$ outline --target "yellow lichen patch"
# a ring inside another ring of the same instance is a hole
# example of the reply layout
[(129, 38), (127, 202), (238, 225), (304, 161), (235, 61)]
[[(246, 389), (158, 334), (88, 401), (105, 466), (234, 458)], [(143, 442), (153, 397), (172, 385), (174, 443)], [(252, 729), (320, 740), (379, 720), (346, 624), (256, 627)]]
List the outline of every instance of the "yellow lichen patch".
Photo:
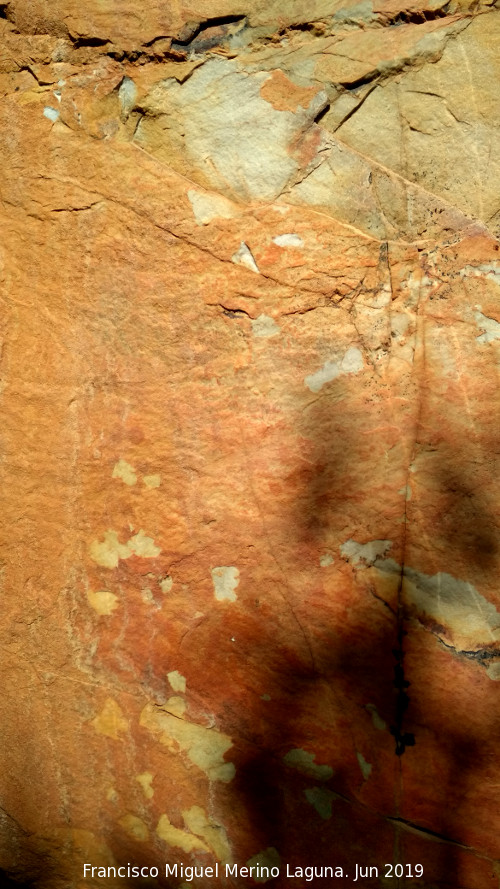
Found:
[(132, 486), (136, 484), (137, 480), (137, 476), (134, 469), (127, 461), (121, 459), (115, 464), (112, 475), (112, 478), (120, 479), (127, 485)]
[(143, 482), (147, 487), (151, 489), (158, 488), (161, 483), (161, 478), (160, 474), (150, 474), (152, 475), (143, 476)]
[(227, 750), (232, 747), (232, 740), (226, 735), (179, 718), (169, 713), (164, 709), (148, 703), (142, 711), (139, 724), (155, 735), (159, 735), (160, 742), (173, 752), (182, 752), (212, 780), (218, 780), (227, 783), (234, 777), (235, 768), (233, 763), (225, 762), (223, 757)]
[(136, 776), (136, 780), (141, 786), (144, 794), (147, 799), (151, 799), (154, 795), (154, 791), (152, 787), (153, 775), (151, 772), (146, 771)]
[(204, 839), (218, 860), (224, 862), (229, 860), (231, 856), (231, 851), (225, 829), (220, 825), (208, 819), (206, 814), (202, 808), (198, 806), (194, 806), (188, 810), (182, 812), (183, 819), (189, 831)]
[(106, 793), (106, 799), (112, 803), (116, 803), (118, 800), (118, 795), (114, 787), (109, 787)]
[(273, 71), (271, 75), (265, 82), (260, 90), (261, 97), (271, 104), (275, 110), (296, 112), (299, 106), (307, 108), (320, 88), (315, 86), (309, 87), (301, 87), (290, 81), (282, 71), (278, 69)]
[(146, 842), (149, 838), (149, 831), (146, 825), (142, 819), (132, 814), (127, 814), (119, 819), (119, 823), (130, 837), (141, 842)]
[(100, 615), (110, 615), (118, 606), (118, 597), (113, 593), (109, 591), (87, 591), (87, 598), (91, 607)]
[(165, 705), (165, 710), (174, 715), (178, 717), (183, 717), (186, 710), (186, 705), (184, 700), (179, 696), (171, 696), (167, 701)]
[(161, 549), (154, 544), (154, 540), (146, 535), (142, 529), (125, 544), (120, 543), (116, 532), (110, 529), (106, 531), (102, 542), (95, 540), (90, 545), (89, 550), (92, 560), (103, 567), (116, 568), (120, 559), (128, 559), (132, 554), (144, 558), (155, 558), (160, 555)]
[(171, 824), (167, 816), (164, 813), (159, 820), (156, 831), (157, 835), (169, 845), (181, 848), (184, 852), (188, 853), (196, 849), (201, 851), (210, 852), (209, 848), (203, 841), (186, 831), (177, 828)]
[(186, 681), (185, 677), (176, 670), (168, 672), (167, 677), (168, 681), (172, 689), (177, 692), (185, 693), (186, 689)]
[(125, 718), (121, 709), (117, 702), (110, 698), (108, 698), (105, 703), (103, 709), (91, 723), (98, 733), (116, 740), (119, 740), (119, 733), (127, 731), (129, 726), (128, 722)]

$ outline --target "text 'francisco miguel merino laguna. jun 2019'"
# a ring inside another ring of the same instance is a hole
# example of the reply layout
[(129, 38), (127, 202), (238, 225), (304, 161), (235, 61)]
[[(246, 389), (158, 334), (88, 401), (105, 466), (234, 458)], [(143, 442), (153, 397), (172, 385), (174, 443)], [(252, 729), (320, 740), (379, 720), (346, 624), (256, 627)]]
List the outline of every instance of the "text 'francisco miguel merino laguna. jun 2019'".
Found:
[(403, 877), (407, 879), (422, 878), (424, 867), (420, 864), (386, 864), (381, 867), (370, 865), (355, 864), (349, 874), (340, 866), (298, 866), (287, 864), (276, 866), (231, 864), (207, 866), (196, 866), (180, 864), (165, 864), (163, 874), (157, 866), (136, 866), (129, 863), (122, 866), (94, 866), (85, 862), (83, 866), (83, 878), (141, 878), (165, 876), (189, 882), (196, 879), (244, 878), (259, 882), (264, 882), (280, 877), (299, 878), (308, 882), (317, 879), (341, 879), (350, 881), (355, 883), (366, 878), (377, 878), (381, 875), (387, 879), (393, 878), (397, 880)]

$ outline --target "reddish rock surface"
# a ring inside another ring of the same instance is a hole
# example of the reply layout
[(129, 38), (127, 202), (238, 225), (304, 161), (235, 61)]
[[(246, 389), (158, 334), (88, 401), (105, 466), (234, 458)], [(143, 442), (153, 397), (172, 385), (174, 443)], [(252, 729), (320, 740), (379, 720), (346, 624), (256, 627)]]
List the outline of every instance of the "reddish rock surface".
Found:
[[(16, 1), (0, 5), (0, 202), (2, 581), (3, 718), (1, 724), (0, 868), (12, 881), (42, 889), (146, 886), (185, 889), (192, 882), (182, 867), (219, 868), (192, 881), (203, 889), (255, 885), (239, 868), (265, 866), (281, 871), (271, 886), (361, 885), (368, 888), (498, 889), (500, 878), (498, 733), (500, 664), (498, 370), (500, 331), (498, 106), (499, 15), (489, 4), (334, 4), (172, 4), (52, 3)], [(128, 866), (159, 869), (159, 877), (104, 876), (96, 869)], [(343, 869), (332, 876), (304, 872), (309, 867)]]

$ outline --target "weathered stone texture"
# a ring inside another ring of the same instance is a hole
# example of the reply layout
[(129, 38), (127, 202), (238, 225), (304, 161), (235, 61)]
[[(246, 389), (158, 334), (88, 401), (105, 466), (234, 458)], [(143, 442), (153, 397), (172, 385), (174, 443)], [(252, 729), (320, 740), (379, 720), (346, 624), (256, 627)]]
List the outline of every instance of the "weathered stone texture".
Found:
[[(0, 4), (0, 200), (2, 587), (3, 718), (1, 722), (0, 867), (10, 878), (43, 889), (190, 885), (181, 879), (83, 879), (83, 865), (171, 865), (280, 864), (276, 887), (309, 883), (286, 878), (285, 867), (342, 866), (349, 886), (356, 865), (380, 868), (361, 885), (381, 889), (398, 883), (384, 877), (384, 863), (423, 864), (422, 889), (498, 889), (500, 876), (498, 755), (500, 655), (499, 242), (500, 13), (490, 3), (380, 2), (236, 3), (232, 0), (158, 3), (15, 0)], [(252, 880), (226, 878), (223, 887), (253, 885)]]

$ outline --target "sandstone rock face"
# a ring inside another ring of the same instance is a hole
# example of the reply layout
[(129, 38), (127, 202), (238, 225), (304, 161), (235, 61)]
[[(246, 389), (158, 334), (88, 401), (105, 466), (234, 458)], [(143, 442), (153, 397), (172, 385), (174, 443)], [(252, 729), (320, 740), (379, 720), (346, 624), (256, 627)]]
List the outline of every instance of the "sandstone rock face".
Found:
[[(0, 5), (0, 294), (1, 300), (2, 658), (0, 868), (10, 880), (43, 889), (139, 886), (186, 888), (190, 866), (206, 869), (193, 885), (239, 887), (258, 883), (239, 868), (278, 868), (275, 887), (357, 883), (366, 887), (498, 889), (500, 776), (498, 760), (500, 653), (499, 528), (500, 192), (500, 15), (492, 4), (462, 0), (311, 0), (307, 3), (221, 0), (182, 2), (8, 0)], [(147, 868), (142, 877), (97, 871), (128, 866)], [(299, 874), (306, 867), (343, 869), (333, 875)]]

